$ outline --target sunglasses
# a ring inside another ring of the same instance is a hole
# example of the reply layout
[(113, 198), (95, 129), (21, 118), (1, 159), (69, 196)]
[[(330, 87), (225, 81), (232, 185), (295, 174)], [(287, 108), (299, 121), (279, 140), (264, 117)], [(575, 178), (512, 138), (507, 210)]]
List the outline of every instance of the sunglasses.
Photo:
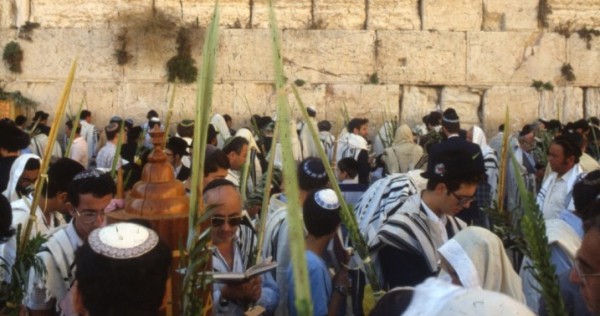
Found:
[(460, 196), (453, 192), (450, 193), (458, 200), (458, 204), (462, 206), (463, 206), (471, 202), (475, 199), (475, 196), (463, 197), (465, 196)]
[(235, 227), (240, 225), (242, 221), (242, 216), (238, 215), (238, 216), (225, 217), (221, 216), (212, 216), (211, 219), (211, 223), (213, 227), (220, 227), (224, 225), (227, 222), (229, 226)]

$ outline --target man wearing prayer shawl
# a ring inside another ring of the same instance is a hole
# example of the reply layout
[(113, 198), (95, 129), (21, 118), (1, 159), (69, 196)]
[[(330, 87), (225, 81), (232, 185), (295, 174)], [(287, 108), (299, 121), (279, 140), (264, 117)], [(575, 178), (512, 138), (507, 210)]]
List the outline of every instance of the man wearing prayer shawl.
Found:
[(397, 212), (387, 219), (374, 239), (370, 240), (369, 245), (375, 259), (381, 270), (384, 283), (389, 289), (398, 286), (413, 286), (436, 274), (439, 270), (439, 258), (437, 250), (440, 246), (459, 231), (465, 228), (466, 224), (454, 216), (470, 205), (474, 199), (477, 185), (484, 177), (484, 171), (482, 160), (478, 159), (464, 146), (438, 151), (430, 157), (427, 170), (422, 176), (428, 179), (426, 190), (419, 195), (414, 195), (408, 198)]
[(385, 149), (383, 154), (382, 159), (385, 164), (388, 173), (405, 173), (413, 169), (422, 156), (423, 154), (423, 149), (414, 142), (412, 131), (407, 124), (403, 124), (398, 129), (395, 134), (393, 146)]

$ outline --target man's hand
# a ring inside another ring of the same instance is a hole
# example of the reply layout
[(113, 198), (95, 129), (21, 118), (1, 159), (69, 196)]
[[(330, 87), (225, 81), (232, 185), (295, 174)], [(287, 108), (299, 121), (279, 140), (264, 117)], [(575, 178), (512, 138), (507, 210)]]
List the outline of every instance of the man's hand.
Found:
[(262, 280), (259, 276), (255, 276), (247, 281), (239, 284), (228, 284), (224, 286), (221, 290), (221, 297), (227, 300), (232, 301), (249, 301), (256, 302), (260, 297), (262, 293)]

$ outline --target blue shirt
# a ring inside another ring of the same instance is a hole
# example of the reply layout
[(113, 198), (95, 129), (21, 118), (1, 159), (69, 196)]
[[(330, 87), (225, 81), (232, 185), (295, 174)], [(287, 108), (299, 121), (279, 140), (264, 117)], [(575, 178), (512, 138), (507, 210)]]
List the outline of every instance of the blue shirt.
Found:
[[(313, 306), (313, 315), (319, 316), (328, 314), (328, 306), (332, 293), (332, 283), (330, 275), (324, 260), (312, 251), (306, 250), (305, 254), (307, 262), (307, 268), (309, 277), (311, 297)], [(291, 264), (287, 276), (289, 281), (288, 302), (288, 309), (291, 315), (297, 315), (295, 307), (294, 280)]]

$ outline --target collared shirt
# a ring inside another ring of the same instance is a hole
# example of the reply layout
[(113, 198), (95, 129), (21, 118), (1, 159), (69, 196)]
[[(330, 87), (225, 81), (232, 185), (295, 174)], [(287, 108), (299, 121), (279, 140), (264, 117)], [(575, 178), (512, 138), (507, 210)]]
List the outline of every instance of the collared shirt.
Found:
[(549, 184), (547, 192), (545, 192), (545, 197), (541, 209), (545, 219), (558, 218), (560, 213), (570, 205), (567, 204), (570, 199), (567, 195), (572, 188), (568, 188), (568, 181), (574, 172), (577, 172), (577, 165), (576, 165), (561, 176), (554, 178), (553, 182)]
[(113, 164), (113, 160), (115, 159), (116, 149), (116, 145), (111, 142), (107, 142), (105, 146), (100, 149), (96, 158), (97, 168), (111, 169)]
[(447, 216), (443, 214), (439, 217), (421, 200), (421, 204), (428, 218), (429, 219), (435, 223), (439, 228), (441, 232), (441, 238), (442, 236), (444, 242), (448, 241), (448, 234), (446, 229), (446, 225), (448, 220)]

